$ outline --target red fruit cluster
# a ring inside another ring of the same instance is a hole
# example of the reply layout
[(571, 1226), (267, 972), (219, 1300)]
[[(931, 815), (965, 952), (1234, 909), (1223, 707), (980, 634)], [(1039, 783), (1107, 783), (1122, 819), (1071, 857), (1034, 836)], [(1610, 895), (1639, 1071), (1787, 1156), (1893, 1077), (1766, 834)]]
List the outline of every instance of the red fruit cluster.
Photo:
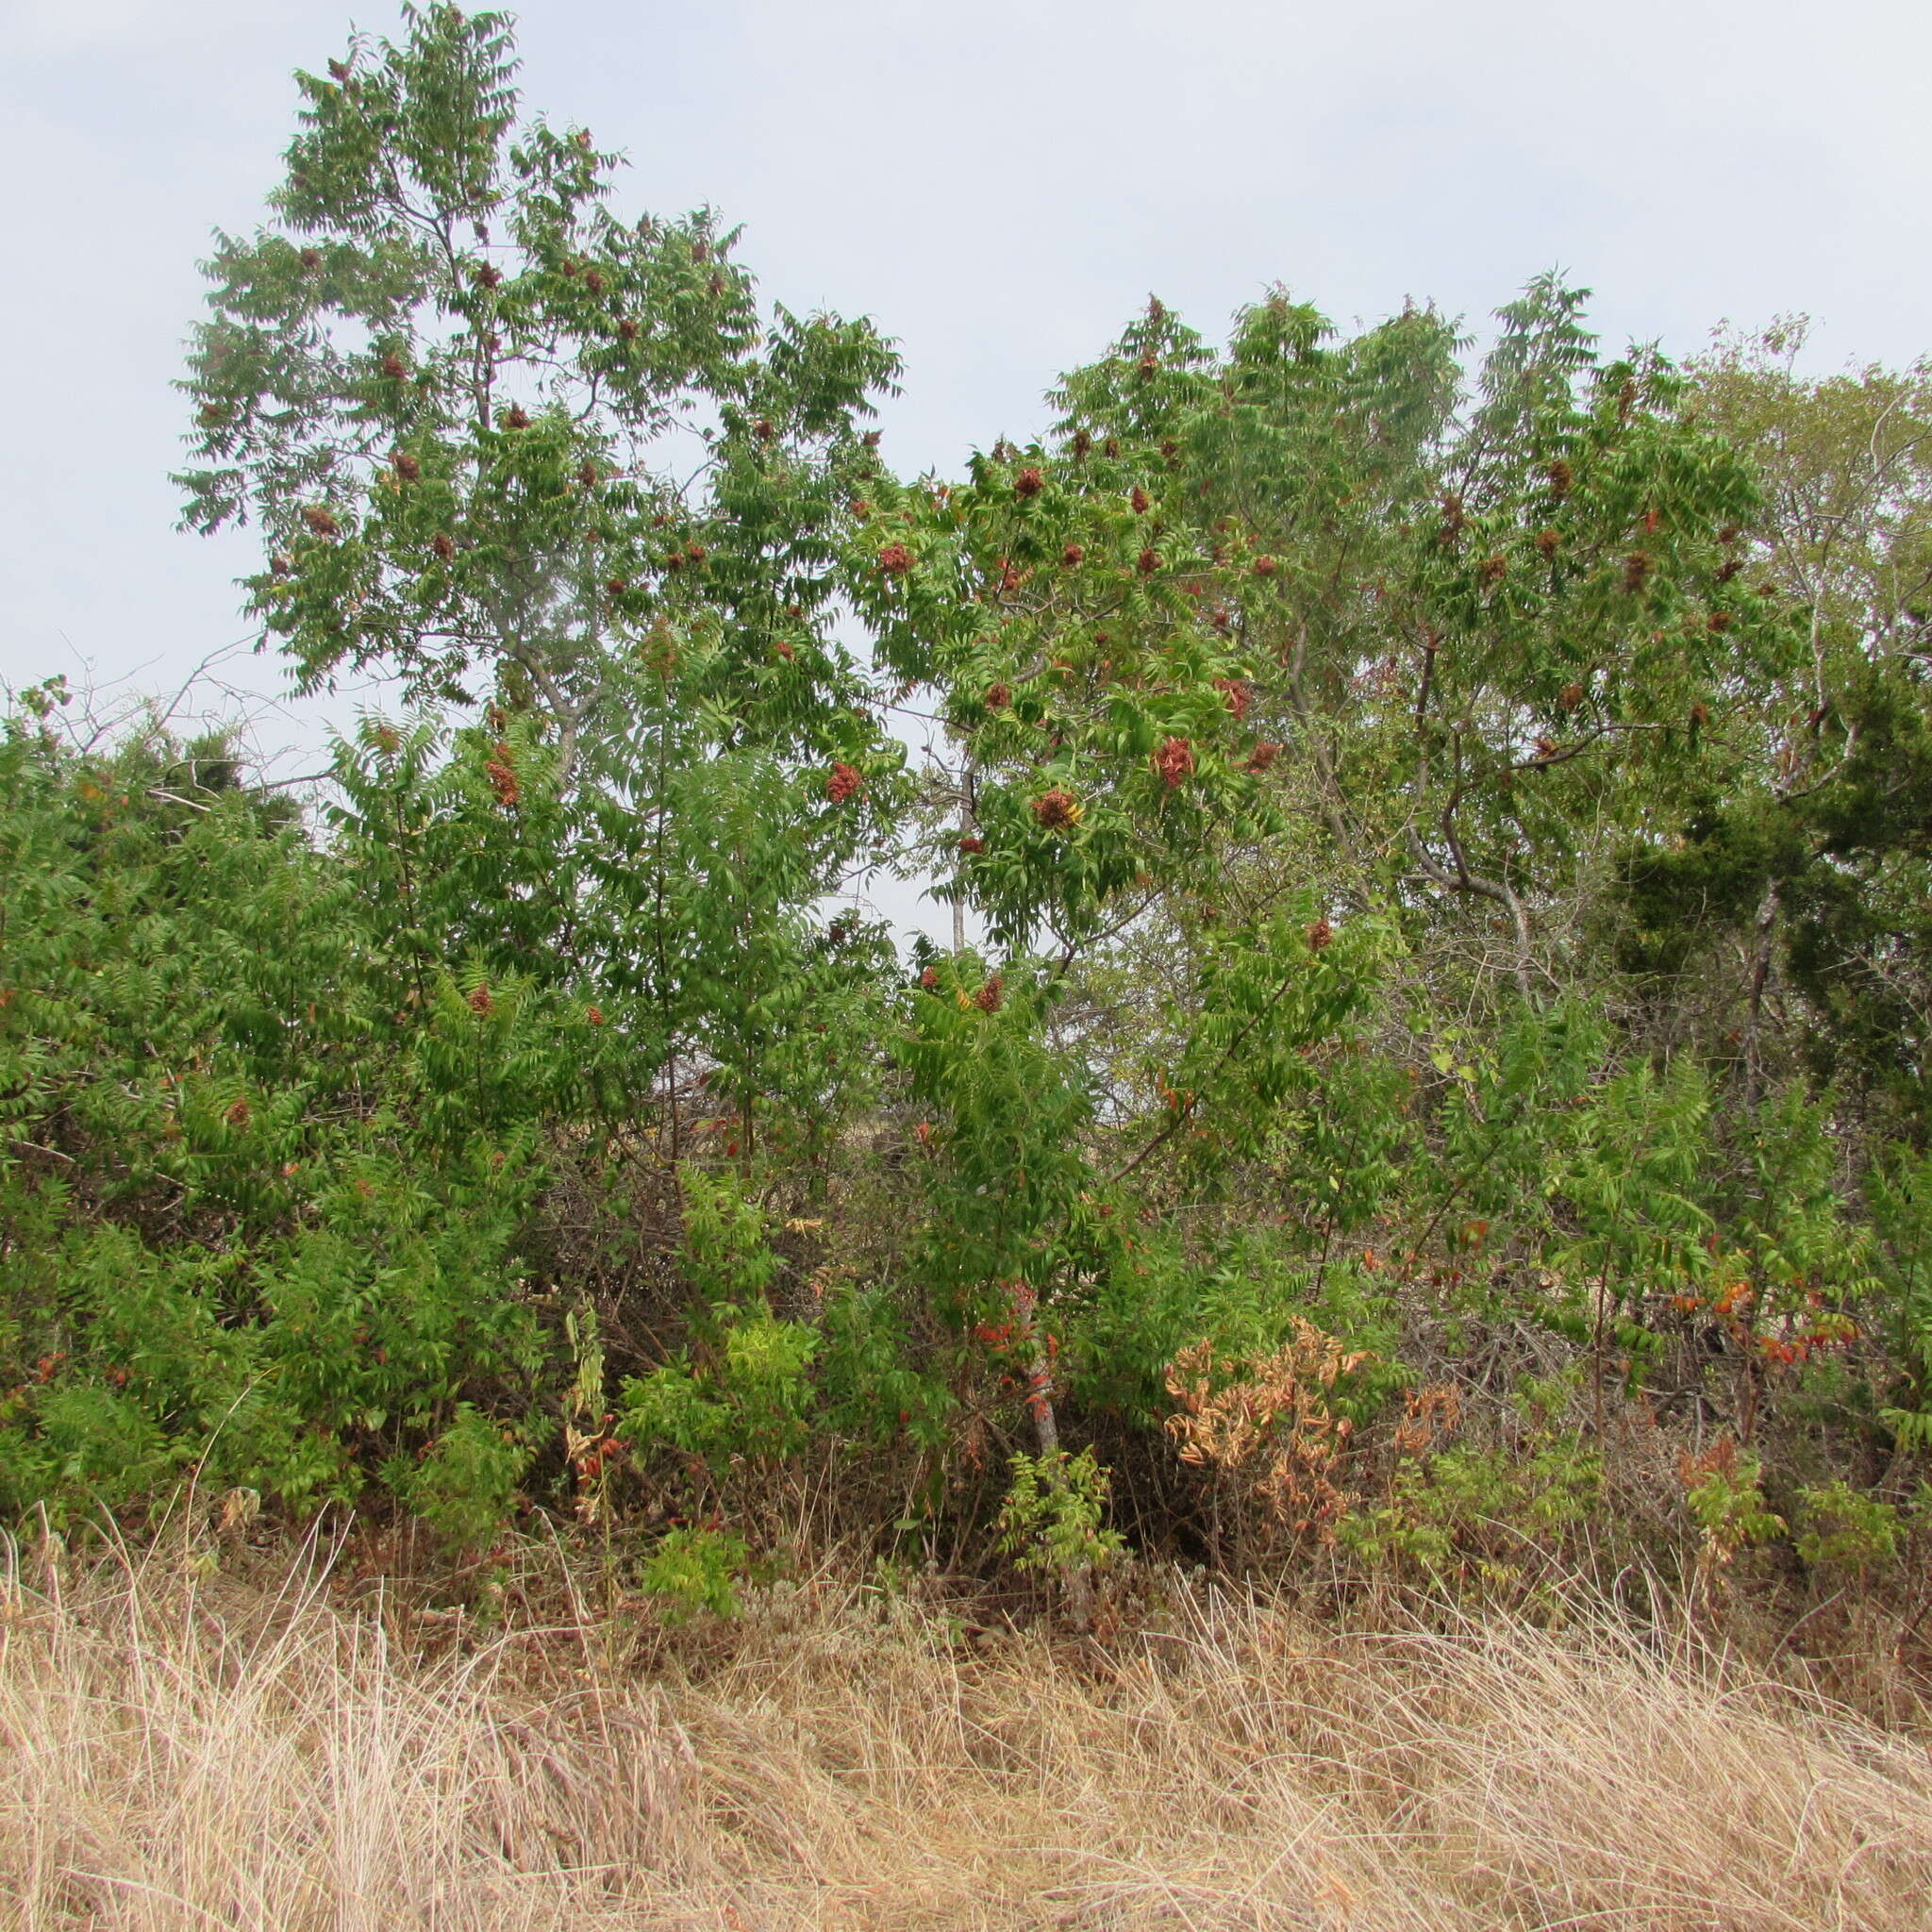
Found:
[(1076, 542), (1070, 542), (1063, 548), (1061, 560), (1064, 565), (1071, 567), (1079, 565), (1084, 559), (1084, 547)]
[(984, 693), (984, 702), (989, 709), (997, 710), (1008, 708), (1011, 703), (1010, 687), (1001, 680), (989, 686)]
[(1224, 693), (1233, 718), (1238, 722), (1244, 718), (1252, 702), (1251, 688), (1242, 680), (1232, 678), (1216, 678), (1213, 685)]
[(1032, 801), (1031, 809), (1038, 824), (1046, 830), (1055, 831), (1071, 829), (1079, 823), (1079, 810), (1074, 795), (1063, 788), (1055, 787)]
[(1137, 485), (1131, 491), (1129, 500), (1131, 508), (1136, 514), (1144, 514), (1150, 507), (1150, 500), (1143, 489)]
[(1023, 498), (1030, 498), (1039, 495), (1043, 488), (1043, 475), (1038, 467), (1028, 467), (1020, 471), (1014, 485), (1017, 495)]
[(1256, 558), (1253, 567), (1254, 575), (1265, 578), (1274, 576), (1278, 567), (1274, 558), (1268, 554)]
[(863, 787), (863, 777), (858, 769), (846, 762), (840, 761), (834, 763), (825, 787), (826, 797), (833, 804), (841, 804)]
[(600, 1008), (593, 1004), (587, 1008), (586, 1019), (592, 1027), (602, 1027), (605, 1023), (605, 1017)]
[(1579, 708), (1585, 697), (1585, 688), (1579, 683), (1573, 682), (1564, 686), (1559, 694), (1559, 702), (1566, 712), (1573, 711)]
[(475, 273), (475, 277), (479, 286), (492, 290), (501, 285), (503, 278), (501, 271), (492, 264), (486, 262), (478, 265)]
[(382, 357), (381, 370), (384, 376), (392, 380), (401, 380), (407, 376), (407, 368), (401, 357), (392, 351)]
[(1071, 441), (1070, 447), (1073, 454), (1076, 458), (1083, 458), (1091, 453), (1092, 446), (1092, 439), (1084, 429), (1076, 432)]
[(444, 561), (452, 560), (456, 554), (456, 546), (453, 540), (447, 534), (439, 533), (432, 539), (431, 547), (436, 557)]
[(469, 996), (468, 1003), (472, 1010), (480, 1016), (489, 1016), (493, 1010), (493, 1003), (488, 983), (480, 982)]
[(1195, 768), (1194, 753), (1190, 741), (1184, 737), (1171, 736), (1163, 743), (1153, 758), (1155, 768), (1168, 789), (1175, 788), (1191, 775)]
[(1137, 560), (1137, 568), (1141, 575), (1152, 575), (1161, 568), (1161, 559), (1158, 552), (1150, 546), (1141, 550)]
[(882, 548), (878, 555), (878, 561), (881, 571), (888, 575), (903, 575), (910, 571), (913, 561), (910, 552), (903, 542), (895, 541)]
[(617, 325), (617, 333), (621, 341), (627, 343), (635, 341), (641, 333), (639, 324), (633, 319), (626, 317), (620, 320)]
[(1004, 990), (1002, 975), (995, 974), (991, 976), (974, 995), (974, 1003), (983, 1012), (991, 1013), (997, 1010), (1003, 1003)]
[(1642, 591), (1653, 569), (1653, 560), (1647, 553), (1638, 551), (1631, 554), (1624, 559), (1624, 588), (1629, 594), (1637, 594)]
[(486, 762), (485, 773), (491, 785), (499, 803), (507, 807), (513, 807), (520, 802), (520, 784), (514, 768), (512, 749), (506, 743), (500, 741), (494, 745), (491, 758)]
[(1255, 746), (1246, 761), (1245, 769), (1250, 773), (1258, 774), (1270, 769), (1282, 748), (1278, 742), (1259, 741)]
[(397, 452), (392, 458), (392, 464), (396, 475), (401, 480), (412, 482), (420, 478), (420, 462), (415, 457), (404, 452)]
[(940, 976), (936, 968), (929, 965), (924, 969), (920, 976), (919, 983), (922, 989), (929, 991), (938, 990), (940, 983)]
[(977, 836), (969, 835), (958, 840), (958, 849), (961, 855), (975, 855), (983, 853), (985, 849), (984, 840)]
[(1484, 559), (1477, 569), (1481, 582), (1486, 586), (1499, 582), (1507, 573), (1507, 559), (1498, 553)]
[(245, 1098), (239, 1097), (225, 1109), (225, 1118), (228, 1124), (239, 1129), (246, 1127), (251, 1121), (251, 1110)]
[(1554, 527), (1546, 527), (1539, 532), (1535, 540), (1537, 549), (1547, 559), (1553, 558), (1560, 545), (1560, 535)]
[(525, 411), (519, 405), (511, 405), (502, 415), (500, 420), (503, 427), (511, 430), (521, 430), (528, 427), (531, 420)]
[(304, 270), (311, 273), (320, 268), (323, 260), (320, 252), (311, 247), (301, 250), (298, 258), (301, 266)]
[(1307, 938), (1311, 950), (1320, 952), (1329, 944), (1333, 936), (1333, 927), (1324, 915), (1316, 921), (1307, 928)]
[(302, 511), (303, 517), (310, 531), (318, 537), (332, 538), (340, 534), (340, 525), (330, 511), (321, 506), (308, 506)]
[(592, 269), (585, 273), (584, 281), (587, 290), (593, 295), (602, 293), (605, 286), (605, 278), (598, 270)]
[(1568, 496), (1573, 484), (1574, 476), (1571, 465), (1559, 458), (1549, 464), (1546, 471), (1552, 492), (1559, 501)]

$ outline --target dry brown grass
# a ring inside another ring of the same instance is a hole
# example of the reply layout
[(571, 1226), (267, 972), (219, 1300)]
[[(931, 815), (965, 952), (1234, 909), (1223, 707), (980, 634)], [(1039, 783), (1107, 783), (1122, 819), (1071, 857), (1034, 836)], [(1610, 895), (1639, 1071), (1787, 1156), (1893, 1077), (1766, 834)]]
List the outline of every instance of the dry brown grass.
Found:
[(614, 1667), (588, 1629), (464, 1641), (341, 1608), (312, 1575), (268, 1592), (147, 1564), (36, 1569), (0, 1601), (0, 1924), (35, 1932), (91, 1925), (153, 1932), (415, 1932), (415, 1928), (766, 1928), (1276, 1927), (1366, 1932), (1499, 1932), (1499, 1928), (1924, 1929), (1932, 1894), (1932, 1767), (1925, 1748), (1737, 1670), (1672, 1658), (1607, 1623), (1553, 1636), (1520, 1623), (1337, 1636), (1268, 1604), (1174, 1587), (1136, 1634), (1078, 1647), (1034, 1633), (966, 1642), (940, 1608), (824, 1583), (765, 1595), (730, 1636)]

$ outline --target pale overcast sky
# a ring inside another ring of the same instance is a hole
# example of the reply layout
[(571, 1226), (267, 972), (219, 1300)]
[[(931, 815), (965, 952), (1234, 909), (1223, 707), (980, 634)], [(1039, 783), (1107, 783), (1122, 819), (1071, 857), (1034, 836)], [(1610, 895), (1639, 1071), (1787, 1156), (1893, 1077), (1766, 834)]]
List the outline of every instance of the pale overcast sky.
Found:
[[(1614, 344), (1637, 336), (1689, 353), (1723, 317), (1752, 325), (1800, 308), (1818, 318), (1817, 359), (1911, 359), (1932, 346), (1932, 10), (1921, 0), (1625, 0), (1591, 7), (1553, 0), (532, 0), (519, 10), (525, 101), (629, 153), (625, 204), (673, 213), (707, 201), (747, 229), (740, 257), (788, 306), (870, 312), (906, 353), (906, 395), (888, 414), (886, 451), (905, 470), (957, 467), (970, 447), (1042, 425), (1041, 391), (1064, 365), (1094, 355), (1152, 290), (1208, 331), (1276, 278), (1342, 321), (1377, 319), (1415, 295), (1480, 324), (1533, 273), (1557, 265), (1597, 291), (1596, 323)], [(8, 374), (0, 491), (0, 681), (17, 686), (59, 669), (160, 687), (243, 632), (232, 582), (250, 545), (176, 534), (170, 484), (185, 411), (172, 389), (211, 228), (252, 226), (292, 125), (291, 67), (319, 68), (357, 25), (393, 30), (391, 1), (2, 0), (0, 173), (11, 298), (0, 311), (0, 364)], [(258, 659), (238, 675), (272, 691), (277, 669)]]

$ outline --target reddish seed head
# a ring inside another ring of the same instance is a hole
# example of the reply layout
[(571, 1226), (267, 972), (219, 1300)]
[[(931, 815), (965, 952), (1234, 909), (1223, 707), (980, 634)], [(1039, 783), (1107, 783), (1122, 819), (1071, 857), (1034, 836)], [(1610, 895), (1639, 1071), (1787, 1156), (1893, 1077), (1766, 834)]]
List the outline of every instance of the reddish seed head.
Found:
[(1003, 1003), (1004, 995), (1003, 976), (996, 974), (990, 976), (974, 996), (974, 1003), (982, 1011), (990, 1014), (998, 1010)]
[(502, 413), (500, 420), (503, 427), (509, 430), (521, 430), (528, 427), (531, 420), (525, 411), (519, 405), (513, 405)]
[(420, 478), (421, 472), (419, 460), (412, 455), (398, 451), (392, 458), (392, 464), (397, 476), (405, 481), (414, 481)]
[(1646, 553), (1641, 551), (1630, 554), (1624, 560), (1624, 586), (1626, 592), (1634, 594), (1641, 591), (1651, 573), (1653, 566), (1651, 558)]
[(869, 450), (875, 450), (879, 448), (882, 439), (882, 432), (875, 430), (865, 432), (861, 439), (863, 447)]
[(480, 982), (469, 996), (468, 1003), (472, 1010), (478, 1015), (487, 1016), (493, 1011), (493, 1001), (487, 982)]
[(1110, 459), (1118, 458), (1120, 452), (1120, 445), (1117, 439), (1108, 437), (1103, 445), (1103, 455)]
[(1499, 554), (1484, 559), (1479, 567), (1479, 578), (1486, 586), (1500, 581), (1507, 573), (1507, 559)]
[(500, 742), (495, 748), (495, 756), (486, 763), (485, 774), (492, 787), (499, 803), (507, 807), (513, 807), (520, 802), (520, 784), (512, 764), (510, 748)]
[(270, 563), (271, 574), (277, 578), (288, 576), (293, 570), (293, 559), (285, 553), (276, 553), (272, 558)]
[(1235, 720), (1239, 722), (1245, 716), (1252, 700), (1251, 689), (1243, 680), (1231, 678), (1218, 678), (1213, 681), (1216, 689), (1222, 691)]
[(989, 709), (997, 710), (1008, 708), (1011, 702), (1011, 692), (1008, 685), (1001, 681), (989, 686), (984, 694), (984, 702)]
[(1079, 565), (1084, 559), (1084, 547), (1076, 542), (1070, 542), (1063, 548), (1061, 560), (1064, 565), (1071, 567)]
[(1161, 559), (1158, 552), (1150, 546), (1141, 550), (1137, 560), (1137, 569), (1141, 575), (1151, 575), (1161, 568)]
[(594, 1004), (587, 1008), (586, 1019), (592, 1027), (602, 1027), (605, 1023), (605, 1017), (600, 1008)]
[(577, 475), (579, 482), (586, 488), (593, 487), (599, 481), (599, 472), (593, 463), (587, 461), (578, 468)]
[(1329, 944), (1333, 936), (1333, 928), (1328, 919), (1324, 916), (1320, 918), (1307, 928), (1307, 937), (1311, 950), (1320, 951)]
[(308, 506), (302, 512), (305, 523), (314, 535), (324, 538), (332, 538), (340, 533), (340, 525), (329, 510), (321, 506)]
[(1572, 487), (1574, 478), (1571, 464), (1559, 458), (1551, 462), (1547, 467), (1546, 474), (1553, 493), (1559, 501), (1568, 495)]
[(903, 542), (896, 541), (882, 548), (878, 555), (879, 569), (888, 575), (903, 575), (910, 571), (913, 561), (910, 552)]
[(1539, 736), (1535, 741), (1535, 749), (1539, 758), (1546, 760), (1556, 756), (1558, 748), (1555, 741), (1546, 736)]
[(1192, 774), (1195, 768), (1194, 755), (1190, 741), (1183, 737), (1174, 736), (1167, 739), (1154, 757), (1155, 769), (1169, 789), (1176, 788)]
[(1091, 453), (1092, 446), (1092, 439), (1084, 429), (1075, 432), (1069, 445), (1074, 456), (1077, 458), (1083, 458)]
[(1039, 495), (1043, 488), (1043, 475), (1038, 467), (1028, 467), (1021, 470), (1015, 480), (1015, 491), (1021, 498), (1028, 498)]
[(1279, 742), (1260, 741), (1256, 744), (1246, 762), (1246, 768), (1250, 773), (1258, 774), (1264, 772), (1272, 765), (1281, 749)]
[(635, 320), (627, 317), (621, 320), (617, 325), (617, 333), (620, 340), (627, 343), (636, 341), (641, 332), (639, 325)]
[(407, 375), (407, 367), (400, 356), (392, 351), (383, 357), (381, 366), (383, 376), (392, 380), (404, 379)]
[(1253, 571), (1256, 575), (1265, 578), (1274, 576), (1278, 568), (1276, 561), (1272, 556), (1264, 555), (1256, 558), (1253, 565)]
[(1038, 824), (1049, 831), (1071, 830), (1079, 824), (1083, 811), (1074, 795), (1063, 788), (1055, 787), (1032, 801), (1031, 808)]
[(1703, 702), (1697, 702), (1691, 708), (1690, 713), (1690, 723), (1692, 729), (1701, 729), (1707, 724), (1709, 718), (1708, 708)]
[(629, 590), (629, 580), (622, 576), (614, 576), (607, 580), (606, 589), (612, 595), (619, 595)]
[(1150, 500), (1142, 488), (1136, 485), (1130, 494), (1130, 505), (1135, 514), (1144, 514), (1150, 507)]
[(922, 971), (919, 981), (921, 988), (929, 991), (937, 990), (940, 984), (940, 975), (935, 968), (929, 965)]
[(1575, 710), (1582, 704), (1585, 694), (1584, 687), (1579, 683), (1573, 682), (1563, 687), (1559, 694), (1559, 701), (1563, 709), (1567, 712)]
[(1232, 621), (1230, 614), (1224, 607), (1218, 607), (1210, 613), (1210, 623), (1217, 631), (1225, 632), (1230, 628)]
[(312, 273), (322, 266), (322, 257), (319, 251), (311, 247), (307, 247), (300, 251), (298, 258), (301, 266), (305, 271)]
[(1712, 611), (1707, 618), (1707, 627), (1710, 632), (1720, 634), (1728, 631), (1734, 620), (1729, 612), (1721, 609)]
[(1537, 549), (1546, 559), (1553, 558), (1560, 545), (1561, 539), (1559, 533), (1552, 527), (1546, 527), (1539, 532), (1535, 541)]
[(984, 840), (976, 836), (969, 835), (958, 840), (958, 849), (960, 854), (969, 856), (983, 853), (985, 849)]
[(863, 518), (870, 514), (872, 507), (869, 501), (861, 498), (856, 498), (849, 502), (848, 508), (855, 517)]
[(225, 1117), (229, 1124), (238, 1128), (245, 1127), (250, 1123), (251, 1111), (246, 1099), (238, 1097), (225, 1110)]
[(502, 272), (491, 263), (485, 262), (478, 265), (475, 272), (475, 277), (478, 284), (485, 288), (493, 290), (499, 286), (503, 280)]
[(671, 572), (681, 571), (685, 562), (685, 557), (682, 550), (671, 552), (663, 560), (663, 568)]
[(701, 565), (706, 561), (708, 555), (706, 547), (702, 544), (693, 542), (687, 546), (685, 554), (690, 562), (694, 565)]
[(593, 295), (601, 294), (605, 287), (605, 278), (599, 270), (591, 269), (586, 273), (584, 279), (585, 287)]
[(1142, 381), (1150, 379), (1158, 372), (1158, 358), (1151, 349), (1141, 357), (1138, 365), (1138, 374)]
[(431, 547), (433, 552), (438, 558), (446, 561), (453, 559), (456, 554), (456, 546), (453, 540), (447, 534), (439, 533), (432, 539)]
[(841, 804), (861, 789), (863, 782), (862, 773), (849, 763), (839, 761), (834, 764), (826, 781), (825, 795), (832, 804)]
[(782, 659), (788, 662), (795, 661), (795, 649), (788, 640), (780, 638), (774, 641), (774, 649)]
[(330, 58), (327, 63), (327, 70), (330, 75), (339, 82), (348, 80), (350, 70), (347, 64), (338, 58)]

